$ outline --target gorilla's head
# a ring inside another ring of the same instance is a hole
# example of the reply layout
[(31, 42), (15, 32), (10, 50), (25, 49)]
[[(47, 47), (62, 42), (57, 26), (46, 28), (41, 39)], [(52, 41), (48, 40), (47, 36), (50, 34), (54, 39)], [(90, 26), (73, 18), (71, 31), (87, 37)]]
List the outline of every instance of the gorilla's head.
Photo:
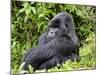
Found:
[[(72, 34), (76, 32), (75, 31), (74, 27), (75, 29), (73, 19), (71, 15), (70, 14), (65, 12), (60, 12), (62, 13), (59, 13), (53, 17), (53, 20), (52, 18), (48, 24), (47, 33), (48, 31), (49, 37), (53, 37), (52, 38), (55, 36), (57, 30), (61, 29), (62, 27), (64, 29), (67, 35), (69, 34), (67, 33), (71, 34), (68, 36), (70, 36), (74, 35)], [(51, 33), (52, 33), (52, 34), (51, 35)]]
[(73, 19), (71, 15), (65, 12), (62, 12), (60, 13), (53, 17), (53, 18), (48, 24), (48, 29), (51, 28), (58, 28), (62, 27), (66, 28), (66, 32), (69, 32), (71, 30), (75, 30), (71, 28), (75, 28), (74, 25)]

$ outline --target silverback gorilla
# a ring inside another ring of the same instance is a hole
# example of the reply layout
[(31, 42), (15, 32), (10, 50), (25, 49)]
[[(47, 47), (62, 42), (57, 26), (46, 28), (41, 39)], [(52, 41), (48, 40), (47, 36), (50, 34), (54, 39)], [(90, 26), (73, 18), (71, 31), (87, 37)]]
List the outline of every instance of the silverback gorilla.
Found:
[(22, 64), (23, 70), (28, 70), (28, 65), (31, 65), (34, 69), (35, 70), (39, 69), (39, 70), (43, 69), (47, 69), (51, 68), (55, 66), (57, 66), (57, 64), (61, 64), (65, 62), (65, 61), (69, 59), (73, 61), (74, 60), (80, 61), (79, 60), (79, 56), (78, 41), (78, 37), (77, 37), (75, 32), (75, 28), (72, 16), (69, 14), (65, 12), (61, 12), (63, 13), (59, 13), (55, 16), (51, 20), (48, 24), (47, 31), (41, 35), (39, 39), (39, 44), (38, 42), (39, 46), (37, 48), (33, 48), (27, 53), (26, 54), (24, 58), (23, 59)]

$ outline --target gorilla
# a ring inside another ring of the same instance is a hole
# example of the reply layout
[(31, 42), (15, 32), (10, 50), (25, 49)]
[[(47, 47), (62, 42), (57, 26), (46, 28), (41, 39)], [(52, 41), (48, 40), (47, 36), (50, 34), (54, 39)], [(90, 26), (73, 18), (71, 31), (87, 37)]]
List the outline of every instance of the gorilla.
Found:
[(70, 58), (73, 62), (74, 59), (78, 61), (79, 61), (79, 53), (78, 42), (79, 44), (78, 37), (76, 35), (75, 31), (75, 27), (72, 16), (69, 14), (65, 12), (61, 12), (63, 13), (60, 13), (55, 16), (54, 17), (48, 24), (47, 31), (48, 32), (46, 32), (40, 36), (38, 45), (41, 46), (45, 44), (46, 44), (55, 37), (55, 31), (58, 30), (59, 27), (57, 26), (61, 26), (60, 25), (64, 27), (68, 36), (72, 39), (73, 43), (76, 45), (76, 49), (72, 52), (72, 58), (70, 55)]
[(72, 61), (75, 60), (79, 61), (79, 55), (78, 42), (78, 38), (75, 31), (75, 27), (72, 16), (69, 14), (65, 12), (60, 12), (62, 13), (59, 13), (55, 16), (51, 20), (48, 24), (47, 31), (40, 36), (39, 41), (39, 46), (35, 48), (33, 48), (28, 52), (26, 53), (25, 57), (24, 57), (21, 65), (23, 70), (28, 70), (28, 65), (31, 65), (34, 69), (35, 70), (39, 69), (39, 70), (43, 69), (47, 69), (47, 71), (50, 67), (51, 68), (55, 66), (57, 66), (57, 64), (61, 64), (65, 62), (66, 60), (71, 59)]

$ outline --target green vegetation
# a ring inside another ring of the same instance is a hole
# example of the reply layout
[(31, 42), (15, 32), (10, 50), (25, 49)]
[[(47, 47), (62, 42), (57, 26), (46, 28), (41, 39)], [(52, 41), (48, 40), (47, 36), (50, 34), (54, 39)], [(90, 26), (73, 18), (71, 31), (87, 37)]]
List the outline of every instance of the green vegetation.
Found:
[[(13, 1), (11, 10), (12, 14), (11, 23), (12, 21), (11, 30), (11, 68), (13, 73), (17, 73), (18, 71), (18, 69), (21, 63), (21, 59), (24, 54), (32, 47), (39, 46), (37, 45), (39, 37), (42, 33), (46, 31), (47, 24), (50, 20), (54, 16), (58, 13), (61, 12), (67, 12), (71, 14), (73, 16), (75, 24), (76, 30), (76, 32), (79, 38), (80, 44), (80, 52), (81, 60), (78, 62), (67, 61), (62, 65), (64, 66), (59, 65), (59, 67), (55, 67), (51, 69), (48, 70), (48, 72), (59, 71), (79, 70), (82, 69), (95, 69), (96, 65), (96, 55), (95, 40), (96, 20), (96, 10), (95, 6), (91, 6), (77, 5), (75, 5), (64, 4), (44, 3), (29, 2), (23, 1), (25, 2), (17, 1)], [(29, 72), (32, 73), (31, 66)]]

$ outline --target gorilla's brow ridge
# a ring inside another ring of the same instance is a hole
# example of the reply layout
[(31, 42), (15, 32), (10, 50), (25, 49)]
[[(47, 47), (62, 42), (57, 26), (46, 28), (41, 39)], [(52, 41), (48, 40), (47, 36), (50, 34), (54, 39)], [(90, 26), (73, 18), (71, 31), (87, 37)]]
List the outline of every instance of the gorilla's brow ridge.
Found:
[(60, 20), (56, 19), (57, 20), (53, 20), (49, 23), (49, 27), (58, 28), (59, 28), (60, 24), (59, 26), (60, 22)]

